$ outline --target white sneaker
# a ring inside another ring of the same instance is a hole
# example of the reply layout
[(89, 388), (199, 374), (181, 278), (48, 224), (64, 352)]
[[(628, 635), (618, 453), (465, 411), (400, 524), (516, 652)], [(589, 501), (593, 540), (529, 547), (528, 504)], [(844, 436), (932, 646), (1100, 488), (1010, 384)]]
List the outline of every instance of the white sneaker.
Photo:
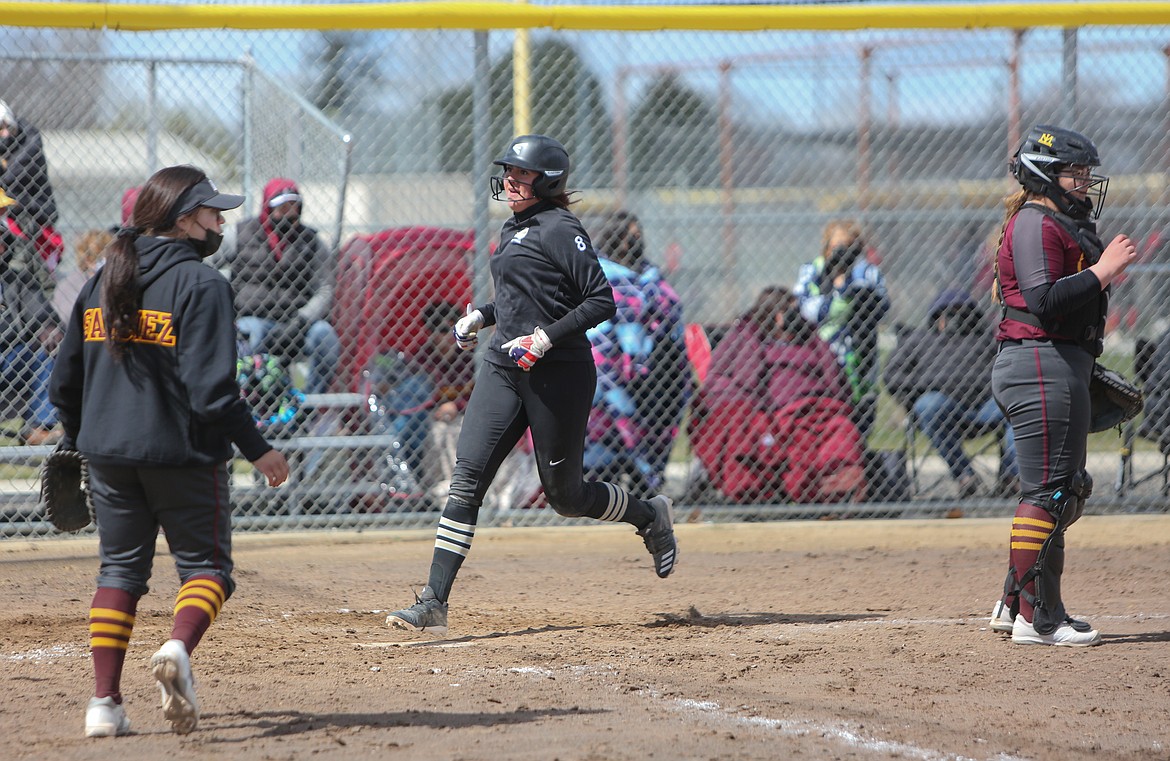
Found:
[(123, 705), (115, 703), (112, 697), (95, 697), (90, 699), (86, 709), (85, 724), (85, 737), (110, 737), (126, 735), (130, 730), (130, 723)]
[(1101, 636), (1098, 630), (1090, 630), (1086, 632), (1078, 631), (1067, 623), (1063, 623), (1052, 632), (1048, 634), (1040, 634), (1034, 629), (1033, 625), (1025, 620), (1022, 615), (1016, 615), (1012, 631), (1012, 642), (1018, 644), (1032, 644), (1062, 646), (1081, 647), (1097, 645), (1101, 642)]
[(182, 641), (173, 639), (167, 641), (155, 654), (151, 660), (151, 669), (161, 691), (164, 717), (171, 722), (173, 731), (179, 734), (188, 734), (196, 728), (199, 717), (199, 707), (195, 692), (195, 683), (186, 649)]
[(1014, 621), (1011, 615), (1009, 607), (1004, 605), (1003, 601), (1001, 600), (996, 602), (990, 617), (989, 624), (990, 629), (996, 632), (1005, 633), (1013, 633)]

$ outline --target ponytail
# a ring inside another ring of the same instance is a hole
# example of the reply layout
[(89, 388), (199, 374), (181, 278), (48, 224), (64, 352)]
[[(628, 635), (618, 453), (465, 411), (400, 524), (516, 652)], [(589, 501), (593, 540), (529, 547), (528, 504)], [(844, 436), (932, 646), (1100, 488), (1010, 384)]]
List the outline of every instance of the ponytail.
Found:
[(206, 173), (190, 164), (162, 168), (148, 179), (135, 199), (130, 221), (116, 231), (114, 240), (106, 249), (106, 262), (101, 272), (100, 306), (106, 334), (105, 345), (116, 361), (121, 361), (129, 352), (137, 332), (143, 292), (138, 277), (139, 259), (136, 248), (137, 239), (144, 234), (155, 236), (174, 234), (175, 228), (174, 209), (183, 193), (206, 178)]
[(990, 254), (993, 260), (994, 278), (992, 292), (993, 303), (1002, 303), (1002, 293), (999, 282), (999, 252), (1002, 247), (1006, 233), (1007, 224), (1017, 214), (1027, 201), (1029, 194), (1023, 188), (1004, 199), (1005, 212), (997, 244), (992, 250)]
[(555, 196), (548, 197), (541, 200), (545, 200), (563, 209), (568, 209), (571, 204), (575, 203), (578, 199), (571, 198), (580, 191), (572, 191), (570, 192), (563, 192)]
[(141, 305), (141, 291), (138, 281), (139, 260), (135, 245), (137, 234), (124, 234), (124, 227), (106, 250), (106, 262), (102, 269), (100, 303), (106, 330), (106, 347), (117, 361), (124, 359), (137, 327), (139, 310)]

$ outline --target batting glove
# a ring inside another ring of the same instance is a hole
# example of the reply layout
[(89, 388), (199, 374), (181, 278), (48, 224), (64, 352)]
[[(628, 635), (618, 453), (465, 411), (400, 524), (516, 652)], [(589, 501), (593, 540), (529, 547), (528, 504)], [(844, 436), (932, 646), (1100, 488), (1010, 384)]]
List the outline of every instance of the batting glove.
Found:
[(532, 367), (552, 346), (551, 342), (543, 330), (539, 327), (535, 327), (532, 334), (516, 338), (503, 344), (502, 348), (508, 351), (509, 355), (523, 371), (529, 371)]
[(484, 326), (484, 317), (481, 311), (467, 304), (467, 314), (456, 322), (453, 331), (453, 335), (459, 349), (464, 351), (473, 350), (478, 342), (477, 331)]

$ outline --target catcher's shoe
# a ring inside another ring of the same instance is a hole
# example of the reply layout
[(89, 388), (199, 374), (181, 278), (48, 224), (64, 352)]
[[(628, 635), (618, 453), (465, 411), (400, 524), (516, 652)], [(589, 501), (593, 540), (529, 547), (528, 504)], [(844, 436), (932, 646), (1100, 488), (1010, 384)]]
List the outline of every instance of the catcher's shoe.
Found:
[(1022, 615), (1017, 615), (1014, 622), (1012, 633), (1012, 642), (1018, 644), (1031, 644), (1080, 647), (1096, 645), (1101, 642), (1101, 634), (1096, 630), (1080, 631), (1067, 621), (1063, 623), (1052, 632), (1048, 634), (1040, 634), (1034, 629), (1033, 625), (1025, 620)]
[(677, 545), (673, 529), (672, 510), (672, 501), (664, 495), (659, 495), (647, 501), (654, 511), (654, 518), (651, 523), (637, 532), (642, 538), (647, 549), (653, 557), (656, 573), (661, 579), (671, 575), (678, 556)]
[(1014, 621), (1009, 607), (1001, 600), (996, 602), (989, 621), (989, 625), (991, 630), (1002, 633), (1010, 633), (1013, 631)]
[(130, 722), (127, 716), (123, 705), (116, 703), (112, 697), (92, 697), (88, 703), (85, 718), (85, 737), (110, 737), (126, 735), (130, 730)]
[(416, 603), (408, 608), (390, 613), (385, 620), (387, 626), (421, 632), (426, 632), (441, 635), (448, 631), (447, 622), (448, 604), (437, 599), (432, 589), (428, 586), (423, 589), (421, 596), (416, 594)]
[(160, 687), (164, 717), (171, 722), (173, 731), (178, 734), (188, 734), (196, 728), (199, 717), (199, 708), (195, 690), (195, 683), (186, 647), (182, 641), (173, 639), (167, 641), (154, 655), (151, 660), (152, 672)]

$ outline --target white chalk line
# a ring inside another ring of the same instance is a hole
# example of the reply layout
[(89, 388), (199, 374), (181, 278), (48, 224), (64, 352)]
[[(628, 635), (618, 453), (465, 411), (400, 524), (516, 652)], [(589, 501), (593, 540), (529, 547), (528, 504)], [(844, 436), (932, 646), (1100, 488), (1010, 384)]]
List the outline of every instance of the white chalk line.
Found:
[(54, 644), (49, 646), (18, 652), (0, 654), (0, 661), (15, 662), (33, 662), (38, 663), (50, 660), (55, 660), (69, 658), (90, 658), (89, 646), (82, 646), (74, 644)]
[[(855, 749), (893, 755), (898, 758), (909, 758), (921, 761), (977, 761), (970, 757), (929, 749), (906, 743), (877, 738), (863, 733), (853, 726), (843, 722), (824, 723), (801, 719), (776, 719), (760, 716), (743, 715), (732, 709), (725, 709), (713, 701), (699, 701), (687, 699), (671, 699), (677, 709), (723, 725), (729, 724), (746, 727), (758, 727), (778, 731), (790, 737), (818, 737)], [(1000, 753), (990, 757), (990, 761), (1028, 761), (1020, 757)]]
[[(756, 715), (748, 715), (739, 710), (725, 708), (713, 701), (682, 698), (665, 698), (655, 689), (642, 689), (633, 692), (654, 701), (665, 703), (668, 710), (689, 714), (693, 717), (724, 728), (729, 726), (776, 731), (790, 737), (817, 738), (856, 750), (922, 761), (980, 761), (971, 757), (920, 747), (912, 744), (883, 739), (860, 731), (858, 727), (845, 722), (822, 722), (804, 719), (779, 719)], [(558, 670), (576, 680), (588, 676), (612, 677), (620, 673), (615, 666), (608, 664), (591, 665), (565, 665)], [(542, 667), (510, 667), (501, 669), (472, 669), (462, 671), (466, 675), (483, 676), (501, 672), (542, 679), (556, 675), (556, 671)], [(1004, 753), (988, 756), (986, 761), (1029, 761), (1024, 758)]]

